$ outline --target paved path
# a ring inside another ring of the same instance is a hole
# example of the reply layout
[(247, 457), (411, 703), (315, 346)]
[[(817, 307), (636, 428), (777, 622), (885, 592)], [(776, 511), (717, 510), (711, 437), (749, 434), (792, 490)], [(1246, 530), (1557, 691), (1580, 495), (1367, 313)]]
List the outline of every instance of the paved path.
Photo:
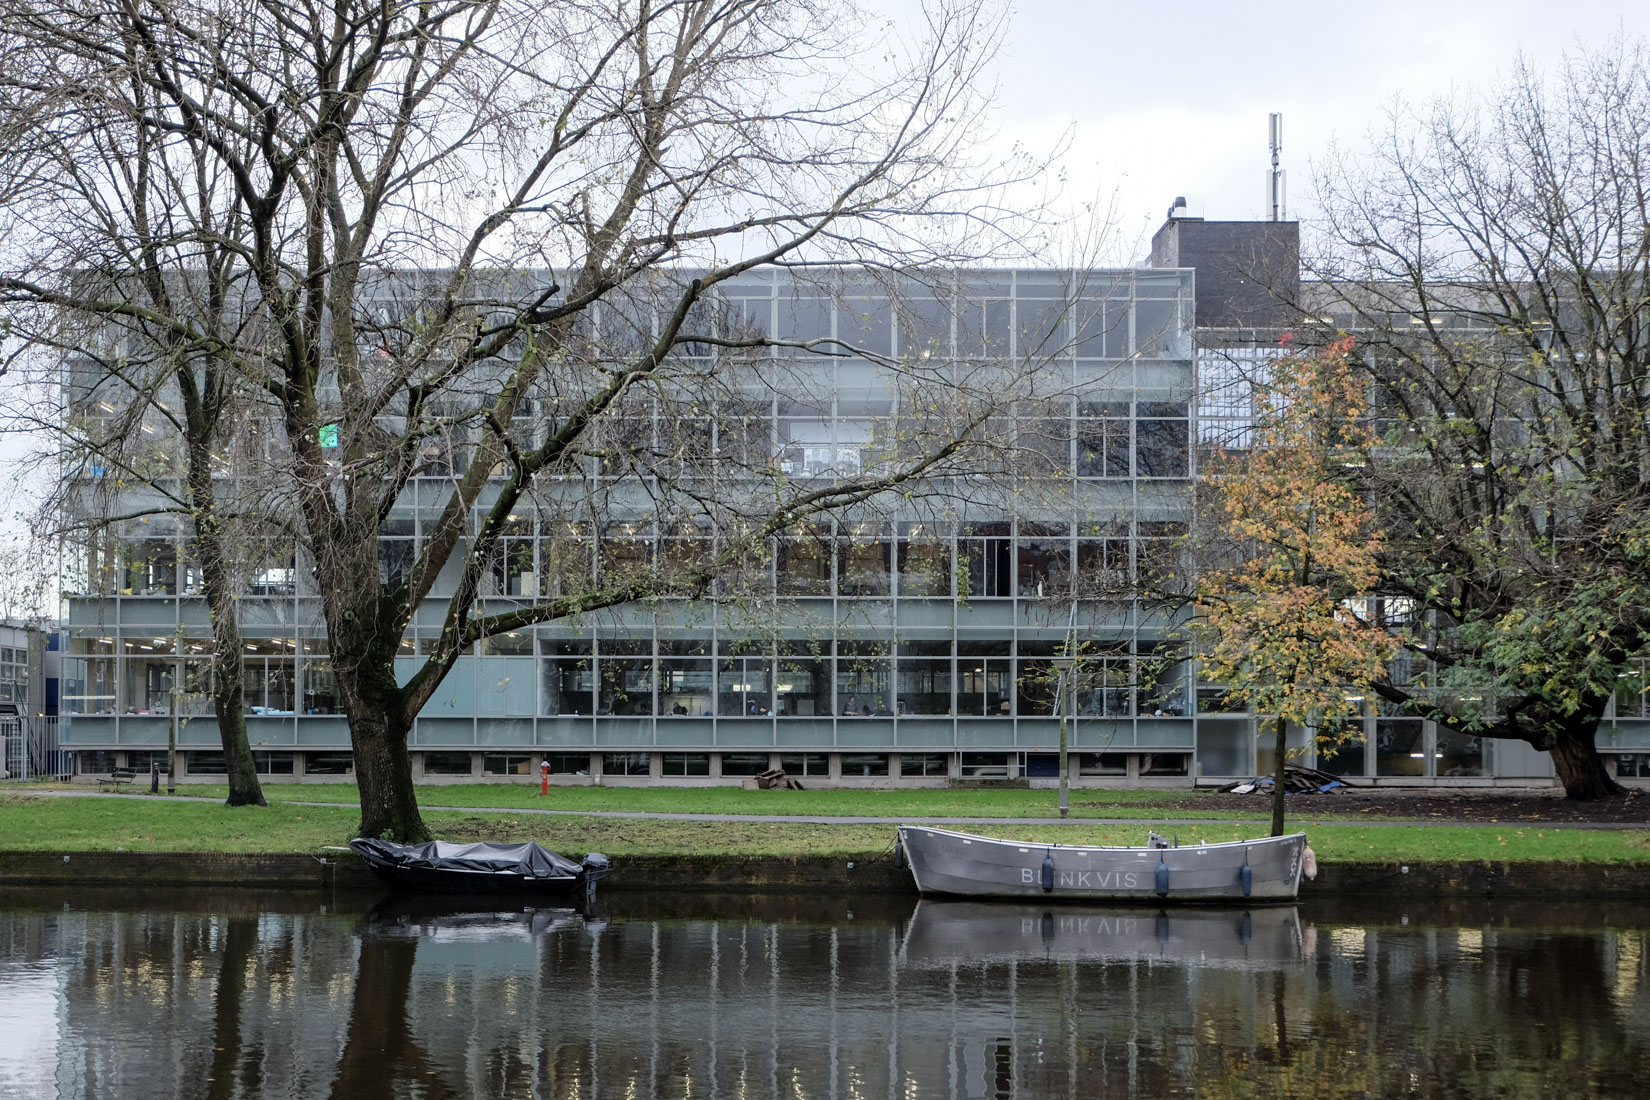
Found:
[[(574, 810), (524, 807), (468, 806), (422, 804), (422, 810), (488, 814), (513, 814), (701, 822), (848, 825), (883, 825), (916, 824), (964, 826), (997, 825), (1068, 826), (1123, 826), (1188, 828), (1269, 824), (1269, 818), (1109, 818), (1099, 817), (1041, 818), (1019, 817), (929, 817), (839, 816)], [(1650, 822), (1557, 822), (1513, 820), (1490, 821), (1441, 818), (1411, 819), (1320, 816), (1296, 811), (1290, 817), (1291, 828), (1313, 826), (1396, 827), (1440, 827), (1467, 826), (1580, 830), (1650, 830)], [(29, 789), (14, 793), (47, 797), (72, 798), (130, 799), (200, 804), (209, 800), (194, 796), (131, 794), (90, 791)], [(278, 804), (314, 807), (351, 807), (353, 803), (283, 800)]]

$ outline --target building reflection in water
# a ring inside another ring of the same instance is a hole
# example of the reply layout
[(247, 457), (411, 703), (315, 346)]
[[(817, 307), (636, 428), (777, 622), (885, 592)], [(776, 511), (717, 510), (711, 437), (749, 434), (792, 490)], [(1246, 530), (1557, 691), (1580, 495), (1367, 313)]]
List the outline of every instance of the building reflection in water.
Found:
[(1638, 1095), (1650, 1058), (1644, 916), (1510, 907), (1430, 914), (1292, 909), (1155, 911), (890, 902), (760, 899), (678, 902), (678, 911), (631, 898), (601, 921), (550, 908), (487, 913), (389, 903), (368, 912), (225, 894), (194, 898), (173, 910), (121, 901), (97, 908), (64, 907), (58, 896), (17, 892), (0, 914), (0, 1022), (15, 1041), (0, 1043), (0, 1094), (66, 1097), (836, 1097), (1345, 1096)]

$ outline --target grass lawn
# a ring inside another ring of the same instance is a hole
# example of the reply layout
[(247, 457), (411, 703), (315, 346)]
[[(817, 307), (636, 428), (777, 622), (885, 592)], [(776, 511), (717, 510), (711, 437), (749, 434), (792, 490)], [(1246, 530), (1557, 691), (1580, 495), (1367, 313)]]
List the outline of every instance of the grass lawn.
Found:
[[(0, 849), (86, 851), (311, 852), (348, 841), (359, 816), (353, 806), (297, 806), (277, 801), (266, 809), (229, 809), (213, 799), (183, 802), (97, 796), (66, 798), (0, 793)], [(706, 822), (510, 814), (509, 809), (479, 813), (429, 807), (425, 817), (438, 836), (447, 839), (531, 839), (575, 857), (593, 849), (617, 856), (875, 855), (892, 849), (892, 826), (751, 822)], [(1650, 836), (1643, 831), (1580, 830), (1506, 826), (1365, 827), (1299, 818), (1291, 826), (1305, 829), (1324, 862), (1359, 860), (1449, 861), (1508, 860), (1624, 861), (1650, 859)], [(1025, 825), (990, 826), (979, 831), (1016, 839), (1121, 845), (1145, 843), (1146, 822), (1138, 826), (1076, 825), (1060, 827)], [(1265, 826), (1223, 824), (1174, 828), (1183, 844), (1264, 835)], [(908, 798), (920, 794), (975, 794), (981, 792), (893, 792), (912, 816)], [(1045, 792), (989, 792), (1001, 799)], [(823, 792), (858, 799), (872, 792)], [(625, 793), (661, 795), (666, 791), (635, 791)]]
[[(737, 787), (551, 787), (548, 797), (540, 797), (537, 783), (419, 786), (418, 797), (421, 808), (472, 807), (507, 809), (826, 816), (921, 817), (1056, 817), (1059, 811), (1056, 790), (1013, 788), (860, 790), (747, 791)], [(1135, 818), (1153, 820), (1165, 817), (1231, 820), (1235, 815), (1228, 810), (1184, 808), (1187, 790), (1139, 790), (1085, 789), (1070, 792), (1071, 816), (1078, 818)], [(262, 788), (269, 802), (335, 802), (355, 805), (359, 796), (354, 784), (267, 784)], [(221, 801), (228, 789), (219, 785), (179, 786), (177, 794)], [(1253, 817), (1269, 820), (1270, 808), (1257, 804)]]

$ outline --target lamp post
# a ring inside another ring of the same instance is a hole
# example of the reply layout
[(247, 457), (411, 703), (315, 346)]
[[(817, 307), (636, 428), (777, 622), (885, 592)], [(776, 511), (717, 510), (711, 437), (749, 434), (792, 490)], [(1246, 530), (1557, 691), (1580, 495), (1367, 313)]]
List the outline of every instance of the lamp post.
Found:
[(1052, 663), (1059, 672), (1057, 683), (1057, 705), (1060, 711), (1059, 732), (1059, 813), (1061, 818), (1067, 818), (1069, 810), (1068, 726), (1067, 721), (1070, 710), (1068, 691), (1071, 687), (1071, 677), (1075, 662), (1073, 656), (1054, 657)]
[(173, 637), (175, 659), (170, 693), (171, 699), (168, 746), (167, 793), (175, 796), (177, 767), (177, 745), (180, 723), (180, 714), (183, 692), (184, 664), (182, 630), (180, 625)]

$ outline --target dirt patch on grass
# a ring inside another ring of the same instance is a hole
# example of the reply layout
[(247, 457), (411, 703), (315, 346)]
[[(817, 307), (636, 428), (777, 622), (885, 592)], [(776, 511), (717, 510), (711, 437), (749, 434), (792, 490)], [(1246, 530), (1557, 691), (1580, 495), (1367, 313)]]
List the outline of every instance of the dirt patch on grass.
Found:
[[(1631, 824), (1650, 824), (1650, 797), (1635, 789), (1629, 797), (1587, 802), (1568, 801), (1560, 790), (1473, 790), (1437, 791), (1347, 788), (1325, 793), (1288, 795), (1288, 813), (1467, 822), (1501, 822)], [(1270, 792), (1241, 795), (1218, 792), (1194, 792), (1174, 801), (1173, 806), (1180, 809), (1236, 813), (1264, 813), (1270, 811)]]

